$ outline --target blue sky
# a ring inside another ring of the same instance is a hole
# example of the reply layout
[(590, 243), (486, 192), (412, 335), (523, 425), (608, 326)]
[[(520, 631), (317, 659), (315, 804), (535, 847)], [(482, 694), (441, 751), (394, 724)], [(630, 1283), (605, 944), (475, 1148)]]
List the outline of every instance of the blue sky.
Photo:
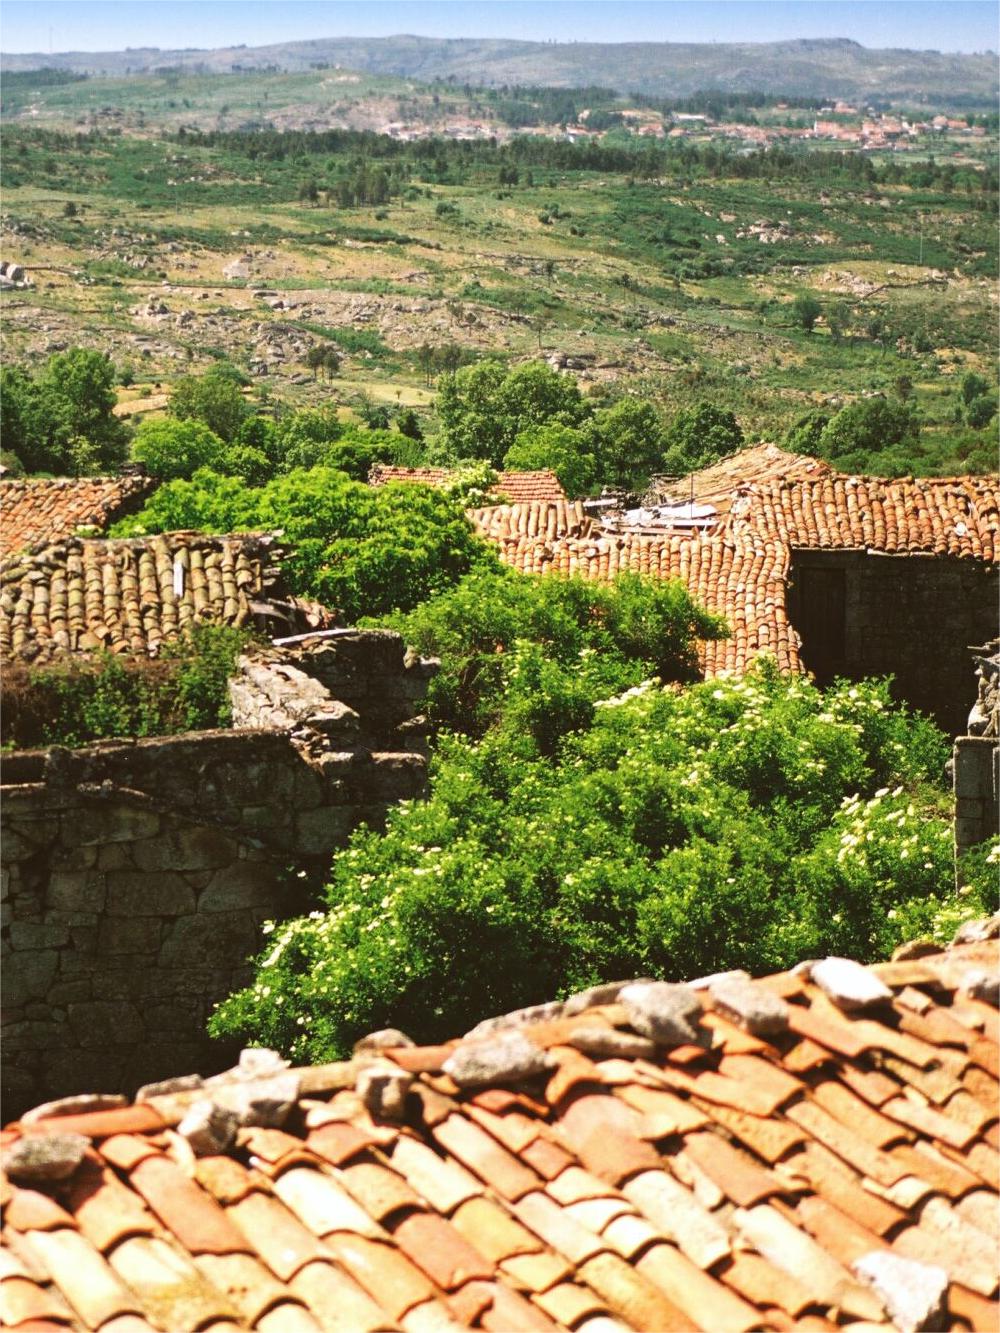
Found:
[(6, 0), (0, 4), (0, 50), (10, 51), (120, 50), (127, 46), (198, 47), (256, 45), (301, 38), (339, 36), (377, 36), (405, 32), (437, 37), (492, 36), (537, 40), (624, 41), (766, 41), (792, 37), (850, 37), (869, 47), (899, 46), (947, 51), (978, 51), (998, 48), (998, 8), (994, 0), (614, 0), (370, 0), (366, 3), (343, 3), (321, 0)]

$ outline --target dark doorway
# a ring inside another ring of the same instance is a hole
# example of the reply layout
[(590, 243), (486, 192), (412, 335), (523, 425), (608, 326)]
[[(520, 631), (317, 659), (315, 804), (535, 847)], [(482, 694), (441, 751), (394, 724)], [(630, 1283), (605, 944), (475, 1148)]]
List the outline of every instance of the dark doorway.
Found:
[(795, 622), (802, 639), (802, 657), (804, 664), (820, 684), (826, 685), (837, 676), (845, 673), (847, 665), (846, 624), (846, 571), (840, 568), (814, 567), (798, 569), (795, 579), (799, 612)]

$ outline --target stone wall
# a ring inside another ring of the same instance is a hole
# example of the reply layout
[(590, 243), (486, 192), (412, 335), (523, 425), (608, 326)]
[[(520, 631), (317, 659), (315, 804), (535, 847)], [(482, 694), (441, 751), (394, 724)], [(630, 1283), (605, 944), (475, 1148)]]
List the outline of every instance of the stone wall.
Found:
[(998, 569), (975, 560), (922, 555), (888, 556), (854, 552), (795, 551), (792, 558), (788, 608), (790, 620), (802, 638), (802, 660), (823, 684), (837, 674), (860, 680), (863, 676), (894, 675), (896, 696), (932, 716), (953, 736), (965, 732), (968, 715), (977, 695), (968, 645), (981, 643), (997, 631)]
[[(434, 664), (406, 659), (399, 635), (351, 630), (246, 660), (234, 690), (242, 709), (270, 726), (8, 755), (3, 768), (2, 893), (4, 1115), (9, 1118), (31, 1103), (79, 1091), (134, 1091), (139, 1084), (182, 1072), (212, 1073), (232, 1059), (232, 1048), (206, 1038), (205, 1023), (214, 1003), (248, 980), (247, 959), (261, 948), (263, 920), (287, 917), (307, 908), (300, 871), (319, 875), (359, 821), (381, 822), (389, 804), (421, 794), (426, 776), (421, 719), (413, 717)], [(351, 701), (336, 700), (305, 671), (314, 661)], [(310, 702), (296, 712), (300, 694)]]
[(970, 848), (1000, 832), (1000, 745), (994, 736), (961, 736), (956, 739), (953, 752), (953, 777), (955, 801), (955, 850), (958, 857)]

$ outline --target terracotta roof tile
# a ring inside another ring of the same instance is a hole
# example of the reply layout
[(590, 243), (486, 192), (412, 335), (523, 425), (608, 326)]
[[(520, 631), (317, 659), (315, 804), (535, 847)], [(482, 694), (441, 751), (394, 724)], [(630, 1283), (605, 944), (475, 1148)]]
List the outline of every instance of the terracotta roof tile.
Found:
[[(997, 1219), (996, 1083), (987, 1071), (991, 1027), (977, 1014), (956, 1033), (953, 1014), (968, 967), (996, 967), (997, 945), (961, 947), (915, 968), (879, 969), (897, 999), (874, 1018), (841, 1013), (813, 986), (781, 977), (798, 1029), (754, 1050), (727, 1049), (725, 1032), (709, 1023), (713, 1044), (594, 1062), (563, 1043), (559, 1023), (539, 1029), (566, 1078), (468, 1093), (435, 1072), (416, 1073), (406, 1124), (372, 1123), (352, 1090), (309, 1094), (279, 1130), (242, 1130), (229, 1155), (198, 1158), (161, 1116), (91, 1121), (101, 1132), (72, 1177), (62, 1184), (10, 1184), (0, 1272), (12, 1310), (62, 1329), (210, 1328), (229, 1331), (249, 1324), (267, 1333), (490, 1330), (733, 1329), (892, 1327), (877, 1294), (851, 1276), (853, 1261), (879, 1248), (947, 1270), (955, 1328), (995, 1316)], [(6, 1131), (6, 1150), (24, 1133), (58, 1133), (69, 1118)], [(933, 1013), (933, 1026), (905, 1033), (894, 1026), (901, 1016)], [(964, 1032), (984, 1048), (980, 1064), (963, 1054)], [(593, 1020), (626, 1024), (625, 1010), (606, 1009)]]
[[(0, 656), (42, 662), (61, 654), (105, 650), (121, 655), (156, 656), (164, 644), (200, 624), (250, 625), (282, 591), (270, 538), (258, 536), (207, 536), (190, 533), (174, 533), (151, 537), (115, 540), (70, 538), (47, 546), (32, 555), (12, 555), (0, 562)], [(286, 598), (282, 615), (289, 625), (315, 629), (330, 622), (321, 609)]]
[(397, 1249), (386, 1242), (372, 1240), (360, 1235), (344, 1232), (331, 1237), (329, 1244), (345, 1269), (394, 1320), (398, 1321), (412, 1308), (435, 1297), (435, 1290), (428, 1277)]
[(151, 477), (134, 475), (106, 478), (38, 479), (0, 480), (0, 558), (36, 545), (72, 536), (78, 528), (87, 527), (103, 531), (116, 520), (138, 510), (159, 483)]
[[(565, 500), (565, 494), (555, 474), (549, 470), (524, 472), (499, 472), (496, 489), (513, 503), (530, 503), (534, 501)], [(448, 486), (455, 476), (454, 470), (445, 468), (408, 468), (376, 463), (369, 474), (369, 484), (382, 485), (392, 482), (420, 483), (436, 487)]]

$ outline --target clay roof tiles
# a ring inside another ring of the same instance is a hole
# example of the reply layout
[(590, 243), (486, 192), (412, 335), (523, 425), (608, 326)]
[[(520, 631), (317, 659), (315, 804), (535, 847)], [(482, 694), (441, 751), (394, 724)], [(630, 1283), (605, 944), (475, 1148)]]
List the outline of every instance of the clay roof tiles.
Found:
[(72, 536), (80, 527), (95, 528), (102, 531), (114, 521), (139, 508), (158, 483), (150, 477), (131, 475), (105, 478), (41, 479), (20, 479), (0, 481), (0, 557), (37, 545)]
[(885, 480), (877, 478), (844, 476), (834, 473), (815, 479), (787, 479), (751, 487), (733, 505), (729, 523), (733, 530), (745, 527), (761, 538), (781, 541), (796, 549), (864, 549), (886, 555), (926, 554), (992, 561), (999, 559), (998, 532), (1000, 525), (1000, 478), (987, 476)]
[(266, 603), (275, 581), (271, 538), (253, 535), (216, 537), (190, 533), (173, 533), (150, 537), (114, 540), (69, 538), (32, 553), (12, 556), (0, 562), (0, 657), (42, 662), (61, 654), (103, 649), (120, 654), (156, 656), (164, 642), (183, 636), (187, 630), (201, 623), (242, 625), (254, 623), (255, 612)]
[[(566, 501), (566, 496), (556, 475), (550, 470), (499, 472), (496, 489), (514, 504), (525, 504), (541, 501)], [(380, 485), (392, 482), (416, 482), (437, 487), (447, 486), (455, 476), (454, 470), (445, 468), (413, 468), (399, 467), (386, 464), (376, 464), (371, 471), (368, 482), (373, 485)]]
[[(201, 1147), (178, 1129), (194, 1102), (218, 1095), (212, 1087), (154, 1095), (139, 1105), (63, 1115), (58, 1104), (6, 1129), (0, 1319), (6, 1328), (165, 1330), (200, 1328), (361, 1331), (434, 1329), (646, 1331), (946, 1327), (957, 1331), (998, 1327), (997, 1011), (977, 995), (996, 998), (997, 940), (869, 969), (852, 964), (758, 980), (708, 979), (683, 999), (696, 1024), (696, 1045), (638, 1040), (633, 1002), (614, 989), (536, 1014), (510, 1015), (495, 1032), (431, 1048), (395, 1047), (340, 1064), (296, 1071), (300, 1092), (281, 1128), (240, 1128), (230, 1148)], [(488, 1087), (466, 1086), (454, 1053), (498, 1037), (545, 1051), (547, 1067), (526, 1080), (500, 1062)], [(68, 1133), (84, 1136), (63, 1180), (26, 1178), (16, 1159), (25, 1142)], [(417, 1067), (401, 1119), (372, 1118), (358, 1075)], [(213, 1081), (216, 1089), (250, 1075), (234, 1071)], [(602, 1058), (594, 1033), (609, 1040)]]

